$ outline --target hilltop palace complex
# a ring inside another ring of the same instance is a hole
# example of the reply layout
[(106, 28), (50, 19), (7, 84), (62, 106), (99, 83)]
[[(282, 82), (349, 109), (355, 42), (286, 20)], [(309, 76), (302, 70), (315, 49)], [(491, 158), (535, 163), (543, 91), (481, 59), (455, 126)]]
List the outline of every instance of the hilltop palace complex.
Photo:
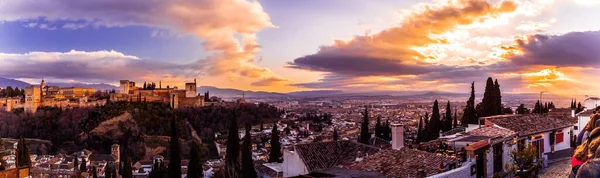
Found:
[[(23, 108), (26, 113), (35, 113), (39, 107), (45, 106), (67, 108), (97, 106), (106, 104), (107, 99), (102, 99), (91, 97), (97, 90), (87, 87), (70, 87), (62, 88), (55, 86), (47, 86), (44, 80), (38, 85), (32, 85), (25, 88), (25, 94), (24, 98), (20, 97), (0, 98), (0, 109), (10, 112), (16, 108)], [(145, 89), (141, 87), (136, 87), (135, 82), (127, 80), (120, 80), (119, 92), (114, 93), (110, 93), (110, 101), (150, 102), (157, 102), (168, 103), (172, 108), (185, 107), (200, 107), (204, 106), (204, 96), (198, 96), (196, 90), (196, 80), (192, 83), (185, 83), (185, 89), (171, 88), (162, 88), (159, 84), (159, 88)]]

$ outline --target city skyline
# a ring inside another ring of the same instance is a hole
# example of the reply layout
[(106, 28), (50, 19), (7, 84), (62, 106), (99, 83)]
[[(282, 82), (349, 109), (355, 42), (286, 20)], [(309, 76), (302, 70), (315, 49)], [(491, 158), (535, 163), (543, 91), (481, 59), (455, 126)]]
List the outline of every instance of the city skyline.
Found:
[(599, 54), (593, 48), (600, 45), (600, 24), (592, 23), (600, 13), (594, 10), (600, 6), (600, 1), (587, 0), (475, 1), (342, 1), (214, 0), (124, 1), (110, 0), (75, 3), (62, 0), (10, 0), (0, 2), (0, 77), (11, 78), (37, 84), (41, 78), (56, 82), (109, 83), (117, 86), (120, 79), (155, 82), (162, 81), (163, 85), (180, 84), (192, 78), (198, 78), (198, 86), (206, 86), (280, 92), (309, 90), (338, 89), (353, 92), (385, 90), (468, 92), (471, 82), (475, 80), (477, 93), (482, 91), (488, 76), (498, 79), (504, 93), (533, 93), (550, 90), (553, 94), (596, 94), (600, 84), (592, 82), (600, 67)]

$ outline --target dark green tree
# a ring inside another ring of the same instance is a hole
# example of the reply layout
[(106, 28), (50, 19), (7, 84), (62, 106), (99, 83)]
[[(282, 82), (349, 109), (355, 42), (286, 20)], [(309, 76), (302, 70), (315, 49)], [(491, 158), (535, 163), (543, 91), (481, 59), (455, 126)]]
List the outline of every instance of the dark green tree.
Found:
[(333, 135), (333, 139), (334, 141), (338, 141), (339, 140), (338, 136), (339, 138), (337, 131), (337, 129), (334, 129)]
[(281, 145), (279, 136), (279, 132), (277, 128), (277, 124), (276, 121), (273, 125), (272, 133), (271, 138), (271, 143), (270, 141), (271, 147), (271, 151), (269, 155), (269, 161), (267, 162), (276, 162), (280, 163), (283, 161), (282, 156), (281, 149)]
[(237, 117), (235, 109), (231, 117), (231, 124), (229, 128), (227, 143), (226, 158), (226, 169), (225, 173), (226, 177), (236, 178), (240, 177), (241, 168), (240, 157), (240, 147), (239, 142), (240, 142), (238, 129), (237, 122)]
[(425, 123), (424, 128), (424, 129), (428, 128), (429, 120), (429, 116), (427, 112), (425, 114), (424, 121), (424, 125)]
[(179, 134), (177, 128), (177, 122), (175, 117), (173, 116), (171, 123), (171, 134), (169, 152), (169, 156), (168, 177), (181, 177), (181, 155), (180, 151)]
[(418, 129), (417, 132), (417, 136), (415, 140), (417, 144), (418, 143), (422, 142), (423, 132), (422, 133), (423, 127), (423, 119), (421, 118), (420, 117), (419, 121), (417, 129)]
[(263, 121), (261, 121), (260, 127), (260, 131), (263, 131), (264, 130)]
[[(129, 128), (122, 137), (120, 141), (120, 145), (122, 145), (120, 153), (121, 153), (120, 160), (120, 167), (119, 172), (121, 176), (121, 178), (131, 178), (133, 177), (132, 166), (130, 161), (129, 144), (129, 140), (132, 136), (132, 132)], [(113, 169), (113, 175), (114, 177), (118, 177), (117, 173), (117, 169)]]
[(22, 137), (21, 137), (18, 143), (17, 148), (17, 164), (19, 168), (22, 167), (31, 167), (32, 165), (32, 163), (30, 157), (30, 151), (27, 144), (25, 139)]
[(370, 138), (369, 129), (369, 116), (368, 109), (365, 105), (365, 111), (363, 115), (363, 121), (361, 127), (360, 142), (364, 144), (368, 144)]
[(82, 161), (80, 165), (79, 170), (82, 172), (87, 172), (87, 162), (85, 158), (83, 157), (82, 156)]
[(529, 113), (529, 109), (528, 109), (523, 105), (525, 104), (520, 104), (518, 108), (516, 110), (516, 114), (527, 114)]
[(468, 126), (468, 124), (478, 124), (478, 121), (477, 112), (475, 108), (475, 98), (474, 81), (471, 86), (471, 94), (467, 102), (467, 104), (464, 110), (463, 111), (463, 116), (461, 120), (461, 125), (464, 127)]
[(493, 79), (490, 77), (488, 77), (485, 88), (484, 95), (483, 99), (481, 103), (481, 107), (479, 111), (478, 112), (478, 116), (481, 117), (485, 117), (490, 116), (497, 115), (499, 114), (498, 109), (498, 103), (499, 98), (497, 98), (498, 96), (498, 89), (496, 84), (495, 86)]
[(440, 119), (440, 114), (439, 112), (438, 101), (436, 100), (435, 99), (432, 111), (431, 119), (430, 119), (427, 130), (427, 141), (436, 139), (439, 137), (439, 133), (441, 129), (442, 131), (442, 122)]
[(242, 148), (242, 168), (241, 166), (242, 172), (242, 177), (245, 178), (255, 178), (257, 177), (257, 173), (254, 167), (254, 163), (252, 157), (252, 143), (251, 132), (250, 134), (251, 127), (250, 123), (247, 123), (245, 128), (246, 132), (244, 138)]
[(584, 109), (583, 105), (579, 102), (577, 105), (576, 113), (578, 113), (584, 110)]
[(541, 114), (541, 110), (542, 111), (541, 105), (539, 100), (538, 99), (534, 107), (533, 112), (533, 113), (537, 114)]
[(501, 115), (503, 114), (503, 110), (504, 108), (502, 106), (502, 98), (501, 93), (500, 86), (497, 79), (496, 79), (494, 83), (495, 89), (494, 91), (495, 95), (494, 99), (495, 103), (494, 108), (495, 108), (495, 112), (494, 115)]
[(200, 152), (199, 150), (200, 148), (196, 141), (192, 141), (190, 145), (190, 160), (189, 160), (187, 176), (189, 178), (199, 178), (203, 176), (203, 172), (202, 165), (200, 157)]
[(377, 122), (375, 128), (375, 136), (380, 138), (384, 135), (382, 134), (383, 126), (381, 124), (381, 117), (380, 114), (377, 118)]
[(451, 102), (447, 101), (445, 117), (444, 124), (443, 128), (445, 128), (444, 131), (448, 131), (452, 129), (453, 128), (453, 124), (452, 113), (450, 103)]
[(79, 163), (77, 153), (74, 159), (74, 169), (77, 170), (79, 169)]
[(457, 128), (458, 127), (458, 123), (457, 112), (455, 108), (454, 116), (453, 119), (454, 117), (453, 122), (453, 128)]

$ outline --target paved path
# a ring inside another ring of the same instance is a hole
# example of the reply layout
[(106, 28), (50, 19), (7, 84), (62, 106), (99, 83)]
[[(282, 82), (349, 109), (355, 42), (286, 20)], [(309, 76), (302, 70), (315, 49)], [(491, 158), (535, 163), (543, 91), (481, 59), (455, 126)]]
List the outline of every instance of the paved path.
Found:
[(539, 175), (540, 178), (567, 178), (569, 175), (571, 171), (571, 166), (570, 159), (568, 158), (565, 158), (558, 160), (555, 162), (548, 165), (549, 167), (545, 169), (542, 170)]

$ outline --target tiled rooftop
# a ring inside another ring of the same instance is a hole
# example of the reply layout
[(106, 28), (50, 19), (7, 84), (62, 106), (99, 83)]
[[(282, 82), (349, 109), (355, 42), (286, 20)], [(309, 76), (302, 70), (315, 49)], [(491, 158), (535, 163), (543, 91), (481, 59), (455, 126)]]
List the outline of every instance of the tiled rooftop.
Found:
[(307, 167), (308, 171), (310, 172), (323, 169), (330, 168), (346, 163), (354, 161), (357, 157), (357, 153), (360, 152), (364, 155), (370, 155), (374, 154), (381, 149), (375, 147), (351, 141), (335, 141), (333, 142), (321, 142), (315, 143), (301, 144), (295, 145), (294, 149), (298, 152), (300, 157)]
[(498, 137), (507, 138), (505, 137), (510, 137), (516, 135), (516, 132), (506, 129), (494, 126), (490, 126), (486, 127), (483, 127), (472, 130), (467, 133), (468, 134), (474, 136), (483, 136), (493, 138)]
[(340, 166), (343, 168), (380, 173), (385, 176), (390, 178), (405, 177), (417, 177), (419, 169), (423, 169), (427, 176), (431, 176), (440, 173), (440, 168), (442, 164), (446, 165), (457, 162), (457, 160), (432, 153), (404, 148), (400, 150), (383, 150), (373, 155), (366, 157), (361, 162), (353, 162)]
[(573, 119), (569, 117), (558, 117), (542, 115), (532, 114), (530, 115), (503, 115), (486, 117), (480, 118), (490, 122), (499, 126), (513, 131), (522, 136), (527, 135), (563, 128), (571, 126), (574, 124)]

